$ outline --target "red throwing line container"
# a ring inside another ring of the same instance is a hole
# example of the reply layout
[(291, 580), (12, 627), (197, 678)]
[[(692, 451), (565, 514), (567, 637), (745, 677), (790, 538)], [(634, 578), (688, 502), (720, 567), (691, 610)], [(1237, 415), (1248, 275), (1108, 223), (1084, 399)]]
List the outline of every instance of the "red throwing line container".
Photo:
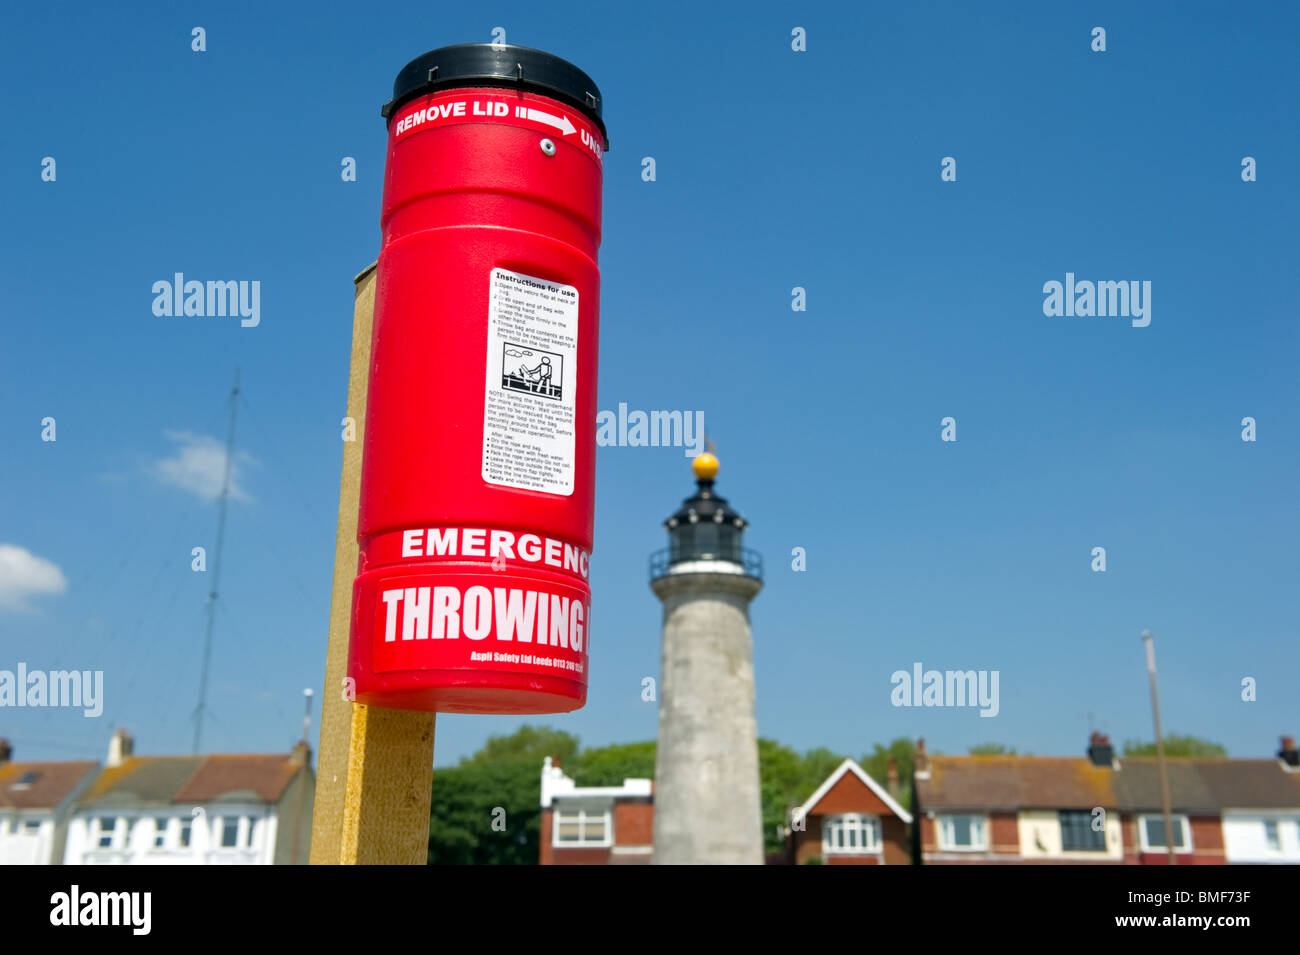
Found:
[(597, 86), (579, 68), (547, 53), (520, 47), (470, 43), (432, 51), (411, 62), (399, 74), (385, 115), (388, 137), (359, 511), (359, 567), (354, 589), (349, 665), (357, 702), (386, 707), (453, 712), (532, 714), (571, 711), (585, 704), (591, 627), (589, 575), (593, 528), (602, 164), (608, 144)]

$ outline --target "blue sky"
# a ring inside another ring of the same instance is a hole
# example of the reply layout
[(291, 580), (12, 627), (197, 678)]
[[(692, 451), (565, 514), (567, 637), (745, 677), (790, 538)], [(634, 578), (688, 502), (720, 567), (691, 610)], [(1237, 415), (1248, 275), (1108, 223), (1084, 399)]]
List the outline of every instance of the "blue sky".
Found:
[[(572, 59), (601, 85), (613, 150), (606, 156), (599, 408), (702, 410), (723, 464), (717, 488), (753, 522), (746, 542), (767, 557), (767, 585), (752, 607), (760, 733), (802, 749), (822, 745), (854, 755), (902, 734), (953, 754), (986, 740), (1041, 754), (1081, 754), (1091, 720), (1119, 741), (1152, 733), (1140, 630), (1156, 633), (1164, 727), (1222, 741), (1234, 756), (1271, 755), (1282, 732), (1300, 732), (1295, 686), (1300, 381), (1297, 340), (1297, 7), (1094, 4), (706, 5), (476, 4), (466, 10), (395, 1), (371, 24), (361, 8), (249, 3), (8, 6), (0, 35), (2, 310), (0, 318), (0, 539), (15, 563), (0, 584), (0, 669), (104, 669), (106, 710), (98, 720), (67, 710), (0, 710), (0, 728), (23, 758), (103, 757), (112, 727), (128, 727), (144, 753), (189, 752), (208, 580), (189, 569), (191, 547), (213, 545), (216, 506), (202, 493), (219, 457), (233, 367), (243, 368), (236, 474), (204, 744), (215, 751), (284, 751), (298, 734), (304, 686), (321, 691), (351, 330), (352, 277), (376, 257), (385, 129), (378, 110), (406, 61), (438, 45), (505, 38)], [(646, 584), (646, 555), (666, 542), (660, 523), (693, 488), (681, 448), (601, 447), (598, 462), (589, 704), (573, 715), (533, 718), (597, 744), (654, 738), (655, 705), (641, 701), (641, 678), (658, 675), (660, 606)], [(153, 316), (151, 285), (174, 274), (261, 281), (261, 324)], [(928, 668), (999, 670), (1000, 713), (892, 707), (890, 674), (918, 660)], [(1152, 322), (1044, 316), (1042, 285), (1070, 272), (1082, 279), (1151, 281)], [(449, 764), (520, 718), (441, 716), (435, 762)], [(190, 51), (191, 27), (207, 29), (207, 52)], [(358, 182), (340, 180), (342, 157), (356, 157)], [(1242, 157), (1256, 157), (1259, 181), (1241, 181)], [(940, 442), (943, 417), (957, 419), (957, 442)], [(957, 182), (939, 180), (944, 156), (957, 159)], [(1092, 27), (1107, 29), (1107, 52), (1090, 50)], [(1089, 569), (1094, 546), (1107, 548), (1106, 573)], [(791, 311), (792, 287), (807, 289), (807, 312)], [(791, 548), (806, 548), (807, 572), (791, 571)], [(793, 27), (807, 29), (807, 52), (790, 50)], [(1240, 440), (1244, 416), (1257, 419), (1258, 441)], [(1241, 701), (1242, 678), (1258, 680), (1257, 701)], [(44, 417), (57, 419), (57, 442), (40, 440)], [(40, 181), (45, 156), (57, 160), (57, 181)], [(656, 158), (657, 181), (641, 180), (644, 156)]]

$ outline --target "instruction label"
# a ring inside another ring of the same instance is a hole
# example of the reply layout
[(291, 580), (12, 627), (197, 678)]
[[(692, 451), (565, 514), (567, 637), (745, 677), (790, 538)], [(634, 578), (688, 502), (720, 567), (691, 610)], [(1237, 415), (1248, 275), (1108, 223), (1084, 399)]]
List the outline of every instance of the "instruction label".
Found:
[(579, 298), (575, 287), (494, 267), (490, 279), (483, 441), (482, 478), (486, 483), (569, 496), (574, 488), (576, 433), (575, 396)]

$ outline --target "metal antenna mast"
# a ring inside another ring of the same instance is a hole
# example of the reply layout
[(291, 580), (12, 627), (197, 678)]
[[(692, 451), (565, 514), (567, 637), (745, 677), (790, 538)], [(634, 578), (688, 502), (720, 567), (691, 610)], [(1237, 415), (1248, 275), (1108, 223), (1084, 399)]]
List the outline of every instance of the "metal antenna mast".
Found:
[(230, 412), (222, 488), (218, 504), (218, 518), (213, 570), (207, 606), (207, 616), (200, 681), (198, 704), (194, 712), (193, 754), (199, 754), (203, 717), (206, 710), (206, 698), (216, 606), (231, 476), (240, 375), (236, 367), (230, 398)]

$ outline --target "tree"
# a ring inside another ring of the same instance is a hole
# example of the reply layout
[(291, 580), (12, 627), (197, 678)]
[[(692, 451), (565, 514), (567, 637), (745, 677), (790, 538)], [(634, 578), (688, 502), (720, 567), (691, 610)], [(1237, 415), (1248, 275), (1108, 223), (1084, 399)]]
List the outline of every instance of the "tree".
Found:
[(802, 760), (796, 751), (773, 740), (759, 738), (758, 743), (760, 799), (764, 852), (780, 851), (784, 841), (777, 833), (787, 821), (787, 809), (800, 804), (813, 790), (806, 788)]
[(1015, 748), (1008, 748), (1004, 744), (989, 742), (970, 747), (968, 751), (971, 756), (1014, 756), (1018, 753)]
[(820, 747), (808, 751), (802, 756), (804, 784), (811, 784), (812, 788), (799, 802), (805, 801), (827, 777), (839, 767), (845, 757), (834, 752), (824, 747)]
[(562, 762), (570, 760), (578, 750), (579, 739), (571, 734), (544, 727), (525, 725), (509, 735), (490, 737), (483, 747), (470, 757), (462, 758), (457, 766), (434, 770), (428, 856), (430, 864), (536, 864), (539, 856), (540, 788), (541, 767), (546, 756), (558, 756)]
[[(1164, 738), (1165, 755), (1171, 757), (1221, 758), (1228, 755), (1225, 747), (1220, 744), (1197, 737), (1188, 735), (1167, 734)], [(1126, 740), (1122, 753), (1126, 757), (1153, 757), (1158, 754), (1155, 742), (1144, 742), (1137, 740)]]
[(801, 755), (791, 748), (769, 739), (759, 739), (760, 792), (765, 852), (775, 852), (784, 849), (784, 840), (778, 834), (779, 828), (789, 822), (787, 815), (789, 809), (803, 804), (843, 761), (845, 757), (825, 748), (816, 748)]
[(897, 801), (906, 809), (909, 805), (911, 797), (911, 786), (915, 752), (915, 742), (906, 736), (893, 739), (886, 747), (876, 743), (871, 752), (863, 756), (859, 763), (865, 772), (874, 780), (883, 786), (887, 785), (889, 760), (893, 758), (899, 777), (900, 792)]
[(524, 725), (511, 734), (491, 736), (480, 750), (471, 757), (461, 760), (461, 766), (468, 762), (495, 762), (502, 759), (517, 758), (531, 759), (536, 763), (539, 776), (543, 759), (547, 756), (555, 757), (562, 764), (568, 764), (578, 751), (579, 739), (572, 734), (547, 727)]
[(654, 740), (634, 743), (618, 744), (581, 751), (565, 771), (581, 786), (619, 786), (628, 778), (654, 778), (657, 744)]
[(539, 853), (540, 784), (540, 763), (515, 757), (494, 763), (465, 760), (458, 766), (435, 770), (432, 791), (428, 861), (432, 864), (536, 864)]

